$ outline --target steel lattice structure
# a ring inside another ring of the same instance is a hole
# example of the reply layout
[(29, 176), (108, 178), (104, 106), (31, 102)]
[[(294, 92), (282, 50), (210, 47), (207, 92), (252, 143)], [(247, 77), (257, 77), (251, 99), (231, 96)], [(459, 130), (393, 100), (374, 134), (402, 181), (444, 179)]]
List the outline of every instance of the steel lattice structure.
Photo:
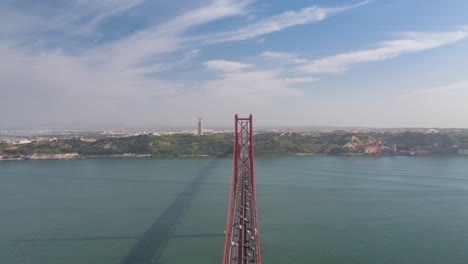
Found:
[(225, 239), (223, 259), (223, 264), (261, 264), (261, 257), (256, 198), (255, 187), (254, 167), (253, 142), (252, 115), (248, 118), (239, 118), (236, 114), (235, 119), (235, 126), (232, 175), (227, 221), (225, 235)]

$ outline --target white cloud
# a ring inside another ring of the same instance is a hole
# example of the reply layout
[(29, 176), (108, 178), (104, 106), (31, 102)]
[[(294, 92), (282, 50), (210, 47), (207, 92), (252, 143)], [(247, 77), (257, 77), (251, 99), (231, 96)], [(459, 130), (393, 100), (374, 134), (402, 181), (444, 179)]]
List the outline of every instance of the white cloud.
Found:
[(307, 59), (301, 58), (294, 58), (291, 60), (293, 63), (300, 64), (307, 63), (308, 61)]
[(157, 30), (162, 33), (171, 34), (175, 32), (179, 33), (184, 31), (192, 27), (203, 24), (223, 18), (231, 16), (240, 15), (246, 13), (246, 7), (254, 0), (216, 0), (211, 2), (209, 5), (192, 10), (167, 22), (160, 25)]
[[(11, 118), (4, 116), (3, 122), (11, 124), (22, 123), (58, 122), (82, 121), (101, 121), (106, 120), (117, 121), (112, 117), (119, 116), (131, 120), (132, 109), (146, 105), (151, 105), (151, 97), (157, 97), (162, 98), (178, 94), (182, 86), (181, 84), (144, 77), (129, 71), (125, 72), (117, 72), (98, 65), (89, 66), (80, 59), (55, 52), (42, 52), (41, 54), (33, 55), (0, 45), (0, 56), (3, 62), (0, 66), (0, 92), (2, 96), (2, 102), (0, 106), (0, 112), (6, 113), (13, 109), (19, 109)], [(130, 105), (133, 107), (124, 107)]]
[(253, 67), (253, 65), (249, 64), (240, 63), (240, 62), (221, 60), (211, 60), (213, 61), (208, 61), (204, 62), (204, 65), (208, 68), (213, 70), (217, 70), (227, 72), (234, 72), (241, 71), (247, 68)]
[[(45, 38), (41, 45), (28, 45), (27, 37), (11, 37), (12, 33), (29, 37), (25, 32), (54, 30), (61, 40), (71, 41), (70, 32), (89, 32), (97, 29), (98, 25), (110, 17), (142, 3), (138, 0), (130, 2), (116, 0), (98, 1), (93, 5), (94, 0), (81, 0), (70, 4), (73, 10), (60, 10), (49, 7), (57, 16), (52, 17), (20, 15), (20, 11), (12, 15), (19, 26), (8, 27), (8, 34), (1, 34), (0, 37), (8, 36), (8, 42), (0, 40), (0, 56), (3, 62), (0, 66), (0, 91), (6, 102), (0, 103), (0, 112), (6, 112), (14, 108), (26, 109), (22, 111), (17, 111), (13, 117), (2, 123), (46, 122), (51, 119), (60, 122), (72, 120), (88, 121), (115, 120), (116, 115), (128, 122), (140, 122), (148, 117), (148, 111), (154, 111), (152, 119), (165, 110), (159, 107), (170, 97), (178, 94), (186, 84), (180, 82), (162, 81), (145, 74), (166, 70), (184, 64), (197, 57), (200, 51), (193, 46), (192, 40), (184, 35), (188, 29), (230, 16), (245, 14), (245, 8), (252, 1), (216, 0), (207, 5), (188, 11), (167, 21), (125, 37), (73, 53), (66, 50), (58, 52), (48, 51), (49, 39)], [(175, 51), (181, 51), (181, 61), (167, 61), (163, 56)], [(92, 18), (88, 23), (74, 23), (86, 17)], [(20, 47), (14, 44), (23, 43)], [(30, 109), (41, 109), (34, 112)], [(4, 11), (0, 7), (0, 15)]]
[(288, 86), (284, 81), (276, 77), (280, 74), (275, 71), (254, 71), (250, 72), (231, 72), (223, 75), (222, 79), (206, 82), (202, 85), (204, 90), (209, 93), (216, 91), (222, 91), (225, 98), (232, 98), (233, 94), (238, 94), (244, 97), (246, 96), (250, 96), (254, 99), (268, 98), (280, 96), (295, 96), (302, 95), (301, 91)]
[(23, 3), (19, 2), (12, 5), (13, 1), (8, 1), (0, 3), (0, 16), (10, 22), (0, 24), (0, 36), (5, 35), (11, 39), (12, 37), (17, 42), (27, 43), (43, 38), (44, 33), (54, 32), (54, 37), (48, 37), (44, 39), (63, 38), (68, 38), (74, 35), (81, 34), (89, 34), (96, 33), (97, 26), (106, 20), (116, 15), (121, 14), (139, 5), (143, 4), (146, 0), (72, 0), (66, 1), (58, 5), (43, 3), (43, 1), (33, 1), (30, 3)]
[[(342, 111), (321, 111), (332, 103), (340, 104), (340, 109), (350, 109), (358, 122), (367, 113), (367, 124), (374, 122), (376, 113), (368, 111), (367, 101), (362, 100), (362, 109), (354, 110), (355, 102), (336, 97), (334, 92), (331, 99), (326, 97), (326, 84), (319, 86), (325, 92), (312, 94), (298, 88), (319, 80), (301, 71), (301, 76), (291, 64), (307, 63), (315, 64), (295, 54), (267, 51), (246, 61), (229, 61), (223, 60), (207, 61), (202, 65), (220, 73), (196, 70), (187, 74), (200, 74), (189, 83), (174, 78), (175, 81), (164, 81), (152, 74), (182, 66), (187, 67), (201, 53), (209, 52), (199, 49), (208, 43), (241, 40), (283, 30), (291, 26), (312, 23), (356, 6), (333, 8), (310, 7), (265, 18), (257, 17), (252, 20), (246, 19), (251, 1), (227, 0), (201, 0), (204, 5), (181, 14), (169, 14), (171, 19), (135, 32), (128, 31), (118, 36), (107, 36), (105, 30), (99, 26), (118, 15), (145, 3), (141, 0), (70, 0), (63, 4), (66, 8), (47, 6), (48, 10), (35, 12), (32, 7), (28, 12), (3, 8), (6, 3), (0, 3), (0, 16), (11, 22), (0, 26), (0, 93), (2, 98), (0, 112), (12, 114), (2, 116), (0, 125), (51, 122), (101, 121), (106, 120), (137, 124), (154, 125), (164, 124), (175, 125), (186, 124), (199, 116), (208, 116), (211, 123), (225, 124), (232, 113), (247, 114), (251, 112), (257, 117), (263, 116), (271, 125), (285, 122), (294, 125), (323, 122), (339, 124), (343, 121)], [(346, 70), (354, 63), (386, 59), (408, 52), (413, 52), (444, 45), (465, 37), (468, 28), (457, 32), (441, 33), (408, 33), (400, 40), (381, 43), (376, 49), (366, 50), (354, 55), (344, 54), (324, 58), (319, 70), (312, 72), (330, 72)], [(443, 125), (448, 114), (455, 113), (462, 119), (463, 102), (467, 96), (457, 96), (468, 91), (464, 82), (452, 85), (417, 91), (415, 95), (457, 94), (445, 100), (447, 106), (458, 106), (439, 118)], [(232, 16), (240, 16), (241, 23), (248, 25), (237, 30), (213, 35), (200, 35), (205, 29), (203, 25)], [(407, 106), (393, 124), (398, 124), (412, 109), (427, 105), (421, 116), (427, 116), (426, 110), (438, 104), (438, 96), (402, 98)], [(104, 44), (98, 41), (92, 44), (88, 42), (93, 36), (102, 37), (108, 41)], [(381, 97), (368, 101), (380, 104)], [(76, 31), (86, 36), (70, 36)], [(411, 104), (418, 100), (422, 101), (417, 107)], [(151, 22), (150, 18), (145, 17), (145, 22)], [(36, 1), (35, 5), (47, 5)], [(48, 18), (44, 13), (53, 14)], [(214, 76), (214, 80), (204, 81)], [(456, 105), (451, 100), (458, 100)]]
[(404, 38), (390, 41), (382, 42), (378, 48), (354, 52), (335, 55), (316, 60), (309, 64), (298, 68), (299, 69), (304, 72), (311, 73), (334, 73), (347, 71), (351, 65), (359, 63), (385, 60), (393, 58), (405, 53), (423, 51), (450, 44), (468, 37), (468, 30), (464, 29), (453, 32), (419, 33), (417, 32), (407, 33), (403, 33)]
[(338, 13), (364, 5), (373, 1), (365, 1), (354, 5), (328, 8), (323, 8), (316, 6), (312, 6), (295, 11), (290, 11), (277, 15), (265, 18), (241, 28), (233, 31), (218, 34), (213, 42), (239, 41), (282, 30), (292, 26), (308, 24), (320, 21)]
[(297, 56), (296, 55), (289, 53), (274, 52), (268, 51), (266, 51), (260, 54), (262, 56), (274, 58), (287, 59), (293, 58)]
[(276, 52), (266, 51), (262, 53), (261, 52), (260, 56), (268, 57), (270, 58), (287, 60), (287, 61), (298, 64), (302, 64), (307, 62), (309, 61), (303, 58), (298, 58), (298, 56), (294, 54), (288, 53)]
[[(214, 0), (207, 5), (191, 10), (165, 22), (135, 33), (116, 41), (109, 42), (84, 51), (79, 55), (85, 64), (101, 65), (109, 70), (120, 72), (142, 73), (143, 74), (165, 70), (182, 64), (180, 63), (165, 63), (157, 62), (157, 58), (162, 55), (189, 48), (193, 49), (200, 38), (188, 37), (183, 33), (194, 27), (228, 17), (248, 14), (247, 7), (255, 0)], [(54, 13), (63, 14), (50, 19), (46, 17), (42, 19), (40, 23), (32, 20), (28, 22), (32, 29), (51, 30), (61, 32), (66, 35), (70, 32), (77, 34), (92, 33), (98, 25), (107, 19), (142, 4), (146, 0), (133, 0), (129, 1), (117, 0), (106, 0), (102, 1), (90, 0), (76, 0), (70, 4), (78, 10), (60, 10)], [(307, 23), (317, 18), (322, 19), (328, 15), (358, 6), (358, 5), (334, 8), (321, 8), (315, 7), (305, 8), (299, 11), (291, 11), (259, 21), (253, 24), (253, 28), (259, 29), (258, 26), (265, 25), (277, 19), (283, 28), (299, 23)], [(304, 59), (298, 58), (291, 58), (292, 63), (305, 63)], [(88, 23), (77, 22), (89, 17)], [(46, 40), (40, 46), (45, 47), (49, 45)]]
[(298, 83), (303, 83), (314, 82), (319, 80), (318, 78), (306, 77), (299, 77), (295, 78), (287, 78), (283, 80), (287, 83), (295, 84)]
[(191, 47), (189, 43), (193, 40), (182, 36), (190, 28), (212, 22), (227, 17), (244, 14), (246, 6), (253, 1), (249, 0), (240, 1), (228, 0), (217, 0), (206, 6), (191, 10), (183, 14), (163, 23), (139, 32), (118, 41), (103, 45), (89, 52), (90, 57), (97, 63), (105, 62), (112, 68), (122, 69), (139, 67), (138, 65), (146, 61), (153, 59), (158, 56)]
[(275, 71), (252, 71), (248, 72), (228, 72), (220, 76), (219, 79), (203, 82), (197, 85), (197, 89), (192, 90), (187, 94), (171, 98), (164, 103), (160, 108), (169, 108), (176, 105), (179, 111), (178, 118), (183, 118), (189, 120), (194, 117), (203, 116), (209, 121), (224, 124), (236, 113), (243, 115), (253, 114), (257, 117), (262, 115), (268, 116), (274, 113), (279, 114), (284, 113), (283, 109), (277, 106), (278, 100), (294, 100), (299, 98), (305, 94), (302, 91), (289, 86), (289, 84), (283, 80), (278, 78), (280, 73)]
[(415, 96), (436, 95), (449, 95), (464, 94), (468, 94), (468, 82), (459, 82), (457, 83), (425, 89), (416, 90), (405, 95), (408, 96)]
[(93, 0), (93, 1), (86, 0), (78, 2), (82, 5), (91, 6), (95, 6), (100, 4), (104, 6), (101, 12), (99, 12), (86, 23), (78, 28), (74, 33), (77, 34), (84, 34), (93, 32), (96, 26), (97, 26), (107, 19), (111, 17), (119, 14), (129, 10), (145, 2), (147, 0), (135, 0), (113, 1), (102, 1), (102, 0), (97, 3)]

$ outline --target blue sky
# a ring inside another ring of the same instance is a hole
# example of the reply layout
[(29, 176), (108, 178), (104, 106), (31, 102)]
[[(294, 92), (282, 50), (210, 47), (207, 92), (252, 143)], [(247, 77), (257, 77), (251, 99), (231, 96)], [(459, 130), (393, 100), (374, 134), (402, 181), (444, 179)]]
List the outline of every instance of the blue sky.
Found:
[(196, 123), (198, 117), (203, 117), (207, 126), (230, 126), (234, 114), (254, 114), (257, 125), (265, 126), (357, 126), (380, 127), (468, 127), (468, 1), (460, 0), (443, 1), (427, 0), (324, 1), (208, 0), (196, 1), (110, 0), (5, 0), (0, 3), (0, 16), (3, 22), (0, 26), (0, 128), (66, 123), (118, 123), (133, 127), (186, 126)]

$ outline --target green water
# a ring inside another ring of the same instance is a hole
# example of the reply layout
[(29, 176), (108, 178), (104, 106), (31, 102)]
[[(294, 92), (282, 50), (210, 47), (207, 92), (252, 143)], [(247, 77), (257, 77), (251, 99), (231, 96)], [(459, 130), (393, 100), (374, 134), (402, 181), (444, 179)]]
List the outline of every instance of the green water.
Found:
[[(175, 158), (171, 159), (99, 159), (60, 161), (22, 161), (0, 162), (0, 264), (29, 264), (139, 264), (138, 255), (151, 259), (146, 263), (183, 264), (220, 263), (222, 250), (231, 166), (231, 159), (197, 158)], [(468, 264), (468, 157), (388, 157), (369, 159), (363, 157), (298, 157), (256, 158), (257, 195), (259, 210), (263, 263), (372, 264), (398, 263), (409, 264)]]

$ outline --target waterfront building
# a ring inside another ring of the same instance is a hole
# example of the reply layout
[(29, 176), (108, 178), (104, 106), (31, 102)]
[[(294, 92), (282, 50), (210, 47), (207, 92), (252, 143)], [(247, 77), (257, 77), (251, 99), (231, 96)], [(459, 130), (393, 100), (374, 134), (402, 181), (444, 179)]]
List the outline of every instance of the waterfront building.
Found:
[(379, 152), (379, 145), (377, 144), (373, 144), (371, 145), (366, 145), (364, 148), (364, 153), (369, 154), (374, 154)]

